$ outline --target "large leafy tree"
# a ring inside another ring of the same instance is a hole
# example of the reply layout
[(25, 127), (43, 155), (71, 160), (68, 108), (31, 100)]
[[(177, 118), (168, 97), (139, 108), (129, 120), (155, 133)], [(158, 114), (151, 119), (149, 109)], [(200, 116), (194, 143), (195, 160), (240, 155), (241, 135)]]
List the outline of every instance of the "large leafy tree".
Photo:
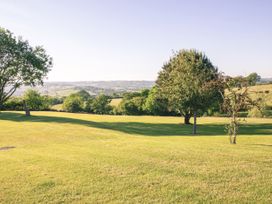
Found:
[(23, 85), (28, 85), (33, 86), (38, 85), (42, 85), (44, 77), (46, 76), (52, 66), (52, 61), (51, 57), (47, 55), (45, 50), (41, 46), (33, 47), (29, 45), (28, 41), (24, 41), (21, 37), (16, 37), (8, 30), (4, 29), (0, 27), (0, 109), (5, 101), (7, 101), (14, 93), (17, 89)]
[(165, 64), (160, 72), (156, 82), (159, 92), (167, 99), (171, 110), (179, 113), (184, 116), (184, 124), (190, 124), (190, 118), (194, 115), (194, 124), (193, 133), (196, 134), (196, 119), (198, 112), (202, 112), (205, 111), (215, 103), (219, 102), (221, 97), (219, 92), (220, 86), (217, 86), (217, 81), (220, 75), (217, 69), (211, 62), (206, 55), (195, 50), (182, 50), (173, 54), (175, 55)]

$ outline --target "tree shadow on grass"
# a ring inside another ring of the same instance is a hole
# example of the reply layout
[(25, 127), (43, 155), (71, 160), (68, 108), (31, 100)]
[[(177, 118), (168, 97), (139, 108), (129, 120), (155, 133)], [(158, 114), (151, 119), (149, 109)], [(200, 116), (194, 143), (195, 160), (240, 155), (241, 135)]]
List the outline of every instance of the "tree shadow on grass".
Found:
[(272, 148), (272, 144), (250, 144), (256, 146), (270, 147)]
[[(133, 122), (97, 122), (86, 120), (66, 117), (46, 116), (37, 116), (25, 117), (22, 113), (6, 112), (2, 112), (0, 115), (0, 120), (7, 120), (17, 122), (44, 122), (49, 123), (72, 124), (81, 125), (89, 127), (118, 131), (129, 134), (143, 135), (148, 136), (190, 136), (192, 132), (192, 126), (173, 123), (155, 123)], [(262, 124), (245, 124), (240, 127), (239, 135), (272, 135), (272, 124), (266, 123)], [(215, 136), (226, 135), (225, 128), (225, 124), (199, 124), (198, 127), (198, 136)]]

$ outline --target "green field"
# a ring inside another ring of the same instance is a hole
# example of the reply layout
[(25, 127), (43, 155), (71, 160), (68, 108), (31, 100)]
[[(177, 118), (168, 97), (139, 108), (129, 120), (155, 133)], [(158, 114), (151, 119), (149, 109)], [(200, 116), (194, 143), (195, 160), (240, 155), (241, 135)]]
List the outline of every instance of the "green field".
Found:
[[(0, 117), (0, 187), (0, 203), (166, 203), (272, 203), (272, 119), (248, 119), (241, 128), (237, 145), (230, 145), (224, 131), (225, 118), (199, 118), (199, 136), (191, 136), (191, 127), (180, 124), (183, 120), (177, 117), (131, 116), (109, 116), (52, 112), (33, 112), (31, 118), (24, 117), (21, 112), (1, 112)], [(2, 147), (13, 147), (8, 149)]]
[(263, 98), (264, 102), (265, 100), (266, 105), (272, 107), (272, 84), (265, 84), (263, 85), (258, 85), (250, 87), (249, 88), (249, 92), (254, 100), (255, 99), (258, 97)]
[(112, 99), (110, 105), (114, 107), (118, 106), (122, 100), (122, 98), (114, 98), (116, 99)]

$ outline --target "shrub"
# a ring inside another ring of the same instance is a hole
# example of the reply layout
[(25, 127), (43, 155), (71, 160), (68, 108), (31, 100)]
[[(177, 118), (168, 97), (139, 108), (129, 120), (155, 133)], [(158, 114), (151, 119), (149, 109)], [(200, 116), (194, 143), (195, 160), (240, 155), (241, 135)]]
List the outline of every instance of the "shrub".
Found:
[(71, 95), (67, 97), (66, 98), (64, 101), (63, 105), (63, 109), (68, 112), (79, 112), (83, 111), (84, 105), (84, 101), (82, 97), (75, 95)]
[(7, 101), (4, 103), (3, 108), (5, 110), (16, 110), (18, 111), (23, 110), (23, 102), (21, 98), (17, 97), (13, 97), (11, 98)]
[(31, 90), (26, 91), (23, 97), (23, 98), (26, 102), (27, 105), (30, 110), (38, 111), (43, 110), (48, 110), (50, 106), (50, 98), (47, 96), (43, 96), (37, 91), (33, 90), (29, 89)]
[(112, 107), (109, 105), (111, 101), (110, 97), (103, 94), (98, 95), (95, 99), (94, 99), (90, 105), (93, 112), (93, 113), (100, 114), (110, 114), (112, 110)]

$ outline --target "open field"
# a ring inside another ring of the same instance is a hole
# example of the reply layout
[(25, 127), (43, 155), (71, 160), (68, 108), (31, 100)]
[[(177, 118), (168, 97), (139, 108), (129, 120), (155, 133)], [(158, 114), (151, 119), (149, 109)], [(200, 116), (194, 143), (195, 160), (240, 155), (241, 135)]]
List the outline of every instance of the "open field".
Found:
[(51, 106), (51, 110), (58, 111), (63, 111), (63, 104), (58, 104)]
[(266, 84), (262, 85), (259, 85), (253, 86), (249, 88), (249, 93), (251, 93), (252, 98), (255, 99), (258, 97), (259, 97), (263, 98), (266, 104), (267, 105), (271, 107), (272, 107), (272, 84)]
[(121, 103), (122, 99), (123, 98), (114, 98), (116, 99), (112, 99), (110, 105), (114, 107), (115, 105), (115, 107), (119, 105)]
[(109, 202), (116, 203), (227, 203), (272, 203), (272, 119), (248, 119), (241, 129), (237, 145), (230, 145), (224, 131), (225, 118), (199, 118), (199, 136), (191, 136), (191, 127), (180, 124), (183, 120), (177, 117), (131, 116), (113, 116), (63, 113), (55, 112), (32, 112), (33, 116), (28, 118), (23, 116), (21, 112), (1, 112), (0, 117), (0, 147), (11, 147), (0, 149), (0, 203), (105, 203)]

